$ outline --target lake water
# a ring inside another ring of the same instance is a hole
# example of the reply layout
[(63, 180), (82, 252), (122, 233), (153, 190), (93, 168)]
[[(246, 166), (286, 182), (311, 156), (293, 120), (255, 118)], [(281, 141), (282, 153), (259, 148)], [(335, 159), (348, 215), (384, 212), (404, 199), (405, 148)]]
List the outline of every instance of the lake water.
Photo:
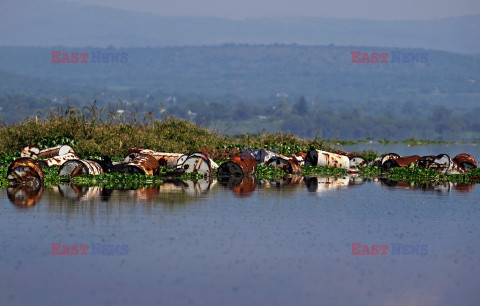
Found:
[[(97, 187), (58, 186), (41, 190), (41, 194), (26, 194), (21, 190), (0, 190), (0, 272), (0, 300), (2, 305), (37, 304), (83, 304), (93, 303), (116, 304), (207, 305), (317, 305), (344, 304), (367, 305), (375, 304), (478, 305), (480, 298), (480, 185), (461, 185), (453, 184), (417, 185), (347, 176), (343, 177), (301, 177), (284, 180), (257, 181), (252, 178), (226, 181), (170, 182), (159, 187), (134, 190), (108, 190)], [(51, 255), (63, 252), (63, 244), (71, 250), (74, 244), (88, 246), (87, 255)], [(373, 253), (376, 245), (382, 246), (377, 255), (351, 255), (363, 251), (363, 244)]]

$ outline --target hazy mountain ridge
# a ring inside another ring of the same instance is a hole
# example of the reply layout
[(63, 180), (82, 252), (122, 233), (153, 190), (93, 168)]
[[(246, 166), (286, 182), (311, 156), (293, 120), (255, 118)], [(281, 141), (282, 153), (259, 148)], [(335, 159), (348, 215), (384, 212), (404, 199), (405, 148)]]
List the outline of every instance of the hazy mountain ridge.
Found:
[[(366, 47), (306, 46), (296, 45), (222, 45), (203, 47), (133, 48), (123, 49), (114, 48), (20, 47), (0, 47), (0, 70), (68, 85), (66, 89), (72, 86), (89, 86), (93, 88), (134, 89), (148, 94), (159, 90), (171, 94), (183, 94), (192, 93), (210, 96), (232, 94), (247, 98), (260, 98), (279, 94), (365, 101), (371, 99), (435, 100), (441, 104), (449, 103), (454, 100), (454, 95), (463, 95), (462, 103), (467, 105), (478, 101), (480, 90), (480, 58), (476, 57), (432, 50)], [(390, 57), (388, 63), (352, 63), (352, 53), (355, 49), (370, 54), (374, 52), (387, 52), (392, 58), (392, 52), (411, 54), (427, 54), (427, 63), (392, 63)], [(52, 51), (70, 54), (86, 52), (90, 57), (88, 63), (52, 63)], [(127, 54), (126, 63), (92, 63), (93, 52), (104, 54)]]
[(406, 20), (402, 21), (382, 21), (302, 17), (264, 18), (237, 20), (201, 17), (168, 17), (151, 14), (125, 11), (117, 9), (73, 3), (47, 0), (47, 1), (28, 1), (21, 3), (3, 3), (0, 8), (2, 12), (0, 40), (2, 45), (17, 46), (47, 46), (60, 45), (81, 47), (88, 46), (104, 47), (111, 45), (118, 47), (205, 45), (232, 43), (267, 44), (282, 43), (293, 43), (313, 45), (326, 45), (331, 43), (339, 45), (362, 45), (435, 49), (461, 53), (478, 53), (480, 49), (480, 15), (476, 15), (425, 21)]

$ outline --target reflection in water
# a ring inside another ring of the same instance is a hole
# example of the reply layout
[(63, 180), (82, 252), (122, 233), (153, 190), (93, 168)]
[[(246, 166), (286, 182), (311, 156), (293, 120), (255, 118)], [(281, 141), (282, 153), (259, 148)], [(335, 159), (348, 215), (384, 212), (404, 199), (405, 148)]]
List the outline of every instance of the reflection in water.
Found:
[(21, 207), (27, 207), (38, 204), (38, 203), (42, 196), (44, 188), (43, 185), (40, 185), (35, 188), (26, 186), (19, 186), (12, 187), (7, 187), (7, 195), (10, 202), (16, 206)]
[(344, 176), (326, 177), (322, 177), (312, 176), (314, 177), (306, 176), (305, 180), (308, 191), (320, 193), (329, 190), (337, 189), (346, 188), (350, 186), (363, 184), (365, 181), (365, 179), (356, 175), (355, 173), (351, 175)]
[[(27, 207), (37, 204), (43, 196), (47, 198), (48, 205), (53, 208), (57, 207), (66, 206), (73, 202), (108, 202), (116, 202), (120, 200), (124, 201), (130, 198), (133, 202), (148, 203), (155, 201), (159, 202), (174, 203), (195, 202), (197, 197), (207, 194), (216, 181), (212, 178), (205, 178), (201, 180), (195, 181), (167, 180), (161, 186), (143, 187), (136, 189), (126, 189), (122, 188), (116, 189), (106, 188), (98, 186), (82, 186), (74, 184), (54, 186), (47, 188), (45, 193), (42, 185), (35, 189), (30, 187), (23, 186), (11, 187), (7, 188), (7, 196), (11, 203), (20, 207)], [(76, 210), (72, 207), (71, 209)]]
[(216, 183), (216, 180), (213, 179), (213, 177), (206, 177), (202, 179), (194, 182), (195, 181), (186, 181), (183, 190), (184, 190), (186, 194), (193, 196), (198, 196), (206, 194)]
[(406, 189), (417, 190), (434, 191), (442, 193), (448, 193), (454, 190), (465, 192), (472, 191), (476, 184), (464, 184), (448, 182), (435, 182), (421, 183), (413, 182), (397, 181), (393, 181), (389, 179), (379, 179), (382, 186), (390, 187), (394, 187)]
[(73, 184), (68, 185), (58, 185), (58, 192), (65, 198), (74, 200), (81, 201), (91, 200), (98, 197), (104, 188), (96, 186), (92, 187), (81, 186)]
[(257, 186), (257, 179), (253, 176), (248, 176), (244, 175), (242, 176), (219, 176), (219, 181), (221, 185), (230, 188), (236, 196), (241, 197), (247, 197), (251, 195)]
[[(196, 202), (197, 198), (206, 195), (217, 182), (212, 178), (205, 178), (197, 181), (167, 180), (161, 186), (144, 187), (136, 189), (113, 189), (96, 186), (92, 187), (81, 186), (73, 184), (54, 186), (48, 189), (49, 203), (56, 202), (61, 205), (62, 201), (54, 201), (59, 194), (62, 198), (77, 202), (90, 201), (115, 202), (120, 200), (124, 201), (130, 198), (135, 202), (146, 203), (156, 202), (173, 204), (177, 203)], [(254, 176), (237, 176), (219, 177), (219, 184), (232, 190), (234, 195), (240, 197), (250, 197), (257, 187), (288, 192), (293, 191), (291, 187), (298, 186), (293, 189), (300, 190), (305, 184), (307, 191), (320, 193), (329, 190), (341, 189), (363, 184), (371, 179), (362, 177), (355, 174), (344, 176), (306, 176), (292, 175), (277, 179), (263, 180), (259, 183)], [(462, 192), (468, 192), (474, 189), (475, 184), (465, 184), (446, 182), (420, 183), (397, 181), (386, 179), (379, 179), (379, 185), (389, 188), (393, 187), (414, 190), (430, 190), (442, 193), (448, 193), (454, 190)], [(44, 187), (33, 188), (24, 186), (8, 187), (7, 194), (12, 204), (21, 207), (36, 205), (44, 194)]]
[(299, 175), (290, 175), (282, 178), (278, 179), (269, 180), (264, 183), (264, 187), (268, 187), (266, 185), (279, 188), (283, 188), (289, 186), (297, 185), (298, 184), (303, 183), (303, 176)]

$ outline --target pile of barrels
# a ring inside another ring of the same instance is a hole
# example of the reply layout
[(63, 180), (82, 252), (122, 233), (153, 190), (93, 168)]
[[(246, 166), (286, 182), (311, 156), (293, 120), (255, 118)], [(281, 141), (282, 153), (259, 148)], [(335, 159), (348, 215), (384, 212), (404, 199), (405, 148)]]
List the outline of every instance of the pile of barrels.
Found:
[(73, 177), (84, 175), (97, 175), (108, 172), (139, 174), (152, 176), (160, 174), (161, 165), (172, 169), (170, 175), (180, 175), (184, 173), (197, 173), (209, 177), (213, 176), (214, 170), (218, 168), (218, 177), (228, 181), (235, 181), (242, 180), (243, 176), (254, 175), (257, 170), (257, 165), (262, 164), (284, 171), (288, 174), (300, 174), (302, 170), (301, 166), (325, 166), (348, 169), (360, 166), (374, 166), (381, 167), (383, 173), (395, 167), (415, 167), (432, 169), (447, 174), (465, 173), (477, 167), (477, 163), (473, 157), (467, 154), (459, 154), (452, 159), (446, 153), (435, 156), (425, 156), (421, 157), (417, 155), (402, 157), (394, 153), (387, 154), (368, 163), (365, 158), (345, 151), (330, 152), (313, 149), (307, 152), (301, 152), (289, 155), (283, 155), (270, 151), (262, 149), (236, 154), (230, 159), (219, 166), (205, 154), (199, 153), (188, 154), (159, 152), (148, 149), (130, 148), (122, 162), (111, 162), (109, 158), (102, 160), (84, 160), (79, 158), (68, 144), (52, 148), (42, 149), (35, 146), (27, 146), (21, 152), (21, 157), (13, 162), (8, 169), (7, 178), (15, 185), (27, 186), (34, 189), (43, 184), (44, 176), (41, 166), (60, 166), (58, 174)]
[(201, 153), (188, 154), (184, 154), (157, 152), (152, 150), (133, 148), (128, 151), (123, 162), (111, 162), (110, 159), (98, 160), (84, 160), (79, 158), (70, 146), (64, 145), (42, 150), (34, 146), (27, 146), (21, 152), (21, 157), (13, 162), (8, 169), (7, 174), (7, 178), (11, 183), (35, 188), (43, 184), (44, 176), (42, 166), (60, 166), (58, 174), (73, 177), (84, 175), (97, 175), (109, 172), (126, 173), (148, 175), (158, 175), (160, 170), (160, 166), (165, 166), (171, 168), (175, 168), (180, 173), (196, 172), (208, 176), (213, 176), (213, 170), (219, 166), (211, 159)]
[(446, 154), (419, 157), (418, 155), (406, 156), (402, 157), (394, 153), (389, 153), (373, 161), (371, 165), (381, 167), (382, 173), (388, 173), (392, 168), (401, 167), (429, 169), (433, 169), (438, 172), (449, 175), (456, 174), (464, 174), (472, 170), (477, 168), (477, 163), (471, 155), (465, 153), (459, 154), (452, 158)]

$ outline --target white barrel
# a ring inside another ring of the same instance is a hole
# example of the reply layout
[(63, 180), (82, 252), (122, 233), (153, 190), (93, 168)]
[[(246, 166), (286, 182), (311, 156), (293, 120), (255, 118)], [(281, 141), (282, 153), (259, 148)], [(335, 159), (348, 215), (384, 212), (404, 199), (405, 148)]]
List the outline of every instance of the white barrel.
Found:
[(305, 165), (308, 166), (325, 166), (337, 168), (342, 168), (346, 169), (350, 168), (350, 159), (346, 156), (333, 153), (319, 150), (310, 150), (307, 154)]

